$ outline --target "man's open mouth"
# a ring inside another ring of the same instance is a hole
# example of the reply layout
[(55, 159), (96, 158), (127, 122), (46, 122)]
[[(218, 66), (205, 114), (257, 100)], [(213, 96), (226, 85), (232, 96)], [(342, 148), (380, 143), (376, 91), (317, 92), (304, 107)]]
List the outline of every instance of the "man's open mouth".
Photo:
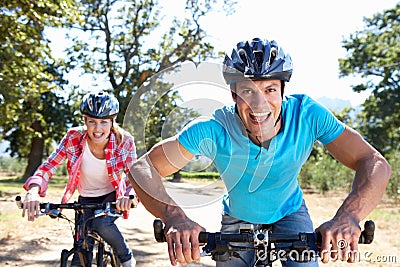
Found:
[(272, 113), (270, 112), (254, 112), (249, 114), (250, 119), (254, 121), (255, 122), (256, 122), (260, 123), (265, 121), (270, 117)]

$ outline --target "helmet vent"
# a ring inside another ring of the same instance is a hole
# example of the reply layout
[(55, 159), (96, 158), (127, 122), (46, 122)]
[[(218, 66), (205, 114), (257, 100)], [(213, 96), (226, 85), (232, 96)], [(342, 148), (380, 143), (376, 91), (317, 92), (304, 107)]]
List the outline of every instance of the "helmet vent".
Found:
[(92, 111), (93, 111), (93, 100), (91, 99), (89, 99), (88, 104), (89, 109)]
[(248, 61), (246, 53), (243, 49), (240, 49), (238, 52), (239, 56), (243, 62), (245, 66), (248, 66)]
[(262, 71), (262, 67), (264, 58), (264, 54), (263, 51), (254, 51), (255, 64), (255, 68), (258, 73), (261, 73)]
[(271, 66), (276, 57), (277, 53), (277, 49), (274, 47), (271, 48), (270, 57), (269, 63)]

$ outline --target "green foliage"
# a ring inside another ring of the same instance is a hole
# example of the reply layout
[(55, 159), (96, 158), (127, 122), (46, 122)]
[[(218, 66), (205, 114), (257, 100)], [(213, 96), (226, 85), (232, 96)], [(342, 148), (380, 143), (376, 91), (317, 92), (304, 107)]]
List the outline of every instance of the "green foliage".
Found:
[(218, 172), (215, 166), (209, 158), (203, 156), (197, 155), (183, 168), (183, 171), (190, 172)]
[(69, 0), (57, 1), (37, 1), (7, 0), (2, 2), (0, 10), (0, 63), (0, 113), (4, 116), (0, 123), (0, 139), (10, 140), (10, 146), (8, 150), (12, 156), (23, 158), (29, 157), (27, 172), (31, 172), (40, 162), (45, 150), (49, 150), (54, 139), (59, 139), (60, 131), (65, 131), (68, 115), (67, 108), (60, 107), (64, 98), (57, 94), (65, 83), (58, 69), (60, 63), (55, 61), (52, 57), (48, 41), (44, 35), (44, 28), (49, 27), (57, 27), (77, 19), (73, 1)]
[(9, 157), (0, 157), (0, 172), (15, 176), (16, 175), (20, 175), (26, 163), (26, 160)]
[(41, 101), (36, 106), (28, 101), (23, 104), (23, 114), (19, 114), (27, 117), (31, 114), (34, 114), (39, 118), (35, 121), (31, 121), (29, 125), (23, 125), (20, 120), (9, 123), (3, 127), (4, 131), (4, 140), (10, 141), (9, 153), (10, 151), (11, 156), (17, 156), (23, 158), (27, 158), (31, 152), (31, 145), (34, 141), (35, 138), (43, 139), (45, 143), (44, 149), (40, 151), (38, 156), (40, 160), (51, 153), (54, 145), (54, 141), (59, 142), (65, 133), (67, 126), (77, 124), (76, 119), (77, 118), (71, 115), (75, 112), (65, 98), (51, 91), (47, 91), (37, 98)]
[(352, 170), (345, 167), (340, 163), (333, 158), (326, 152), (322, 152), (316, 156), (310, 157), (304, 165), (299, 175), (299, 182), (302, 188), (308, 188), (315, 189), (321, 192), (326, 192), (330, 190), (341, 189), (350, 190), (354, 177), (354, 173)]
[(363, 104), (363, 111), (358, 116), (359, 123), (360, 125), (359, 130), (370, 143), (382, 153), (385, 154), (393, 150), (400, 145), (400, 85), (396, 88), (382, 90), (369, 97)]
[(399, 151), (400, 153), (400, 148), (399, 146), (397, 150), (392, 152), (387, 155), (387, 158), (391, 166), (392, 170), (392, 174), (390, 179), (388, 183), (386, 192), (388, 196), (398, 201), (400, 200), (400, 156)]
[(371, 95), (363, 105), (363, 112), (358, 116), (359, 122), (359, 130), (371, 144), (383, 153), (387, 153), (397, 148), (400, 140), (400, 64), (399, 60), (400, 56), (400, 3), (393, 8), (380, 13), (375, 14), (372, 18), (364, 18), (365, 28), (350, 35), (349, 38), (343, 41), (343, 46), (348, 52), (346, 57), (339, 60), (340, 73), (341, 77), (350, 75), (362, 77), (363, 83), (359, 84), (353, 86), (353, 90), (357, 92), (371, 90)]
[(180, 173), (182, 176), (182, 178), (195, 179), (219, 179), (220, 177), (219, 173), (215, 172), (188, 172), (180, 171)]
[[(329, 154), (320, 143), (315, 143), (312, 154), (305, 164), (304, 164), (298, 177), (300, 186), (305, 189), (309, 189), (316, 190), (323, 193), (332, 190), (343, 190), (350, 191), (354, 177), (354, 171), (346, 167), (340, 163), (331, 156)], [(399, 148), (397, 150), (389, 153), (386, 157), (392, 168), (392, 174), (390, 179), (386, 188), (386, 195), (398, 201), (400, 196), (400, 159)]]

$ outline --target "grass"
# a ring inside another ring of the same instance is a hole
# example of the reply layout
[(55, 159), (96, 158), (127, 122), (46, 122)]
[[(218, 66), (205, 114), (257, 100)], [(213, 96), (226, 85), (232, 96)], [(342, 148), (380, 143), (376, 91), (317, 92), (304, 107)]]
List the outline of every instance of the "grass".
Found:
[[(16, 176), (11, 176), (13, 177), (6, 176), (8, 177), (0, 177), (0, 197), (2, 197), (12, 195), (25, 193), (25, 189), (24, 191), (23, 186), (25, 180), (20, 177)], [(64, 176), (53, 176), (49, 183), (49, 189), (47, 189), (51, 191), (54, 190), (59, 190), (60, 188), (64, 188), (68, 178)]]
[[(0, 184), (12, 184), (17, 183), (21, 184), (25, 183), (26, 179), (25, 179), (20, 176), (3, 176), (5, 177), (0, 177)], [(55, 175), (50, 179), (49, 184), (64, 184), (67, 182), (68, 178), (67, 176), (59, 176)]]
[(400, 209), (397, 205), (393, 204), (393, 206), (387, 207), (379, 207), (379, 206), (367, 217), (370, 219), (374, 221), (378, 221), (379, 223), (378, 227), (381, 229), (391, 230), (394, 226), (399, 224), (400, 220)]
[[(48, 227), (50, 218), (46, 216), (42, 217), (33, 224), (25, 219), (21, 219), (22, 210), (18, 209), (14, 201), (16, 196), (19, 195), (24, 199), (26, 191), (23, 188), (24, 180), (16, 176), (0, 177), (0, 202), (2, 202), (0, 206), (0, 243), (10, 238), (23, 238), (25, 231), (31, 231), (35, 232), (36, 227)], [(66, 177), (54, 177), (52, 180), (46, 195), (46, 200), (51, 199), (55, 201), (60, 201), (65, 184), (67, 180)]]
[(392, 219), (396, 220), (400, 220), (400, 213), (398, 208), (393, 207), (393, 209), (378, 209), (373, 211), (370, 215), (371, 219), (376, 219), (387, 220)]

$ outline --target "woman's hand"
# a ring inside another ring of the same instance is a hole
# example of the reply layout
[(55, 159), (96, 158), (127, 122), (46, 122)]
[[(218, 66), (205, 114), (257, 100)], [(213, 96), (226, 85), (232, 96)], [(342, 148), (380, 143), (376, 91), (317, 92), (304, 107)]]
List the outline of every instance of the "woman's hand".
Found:
[(25, 217), (25, 213), (27, 214), (28, 220), (33, 222), (35, 219), (39, 217), (40, 211), (40, 205), (39, 186), (33, 185), (29, 190), (26, 195), (25, 199), (23, 202), (23, 206), (22, 217)]
[(128, 197), (130, 196), (122, 196), (118, 198), (116, 202), (116, 207), (118, 211), (125, 211), (130, 210), (132, 202), (132, 200)]

